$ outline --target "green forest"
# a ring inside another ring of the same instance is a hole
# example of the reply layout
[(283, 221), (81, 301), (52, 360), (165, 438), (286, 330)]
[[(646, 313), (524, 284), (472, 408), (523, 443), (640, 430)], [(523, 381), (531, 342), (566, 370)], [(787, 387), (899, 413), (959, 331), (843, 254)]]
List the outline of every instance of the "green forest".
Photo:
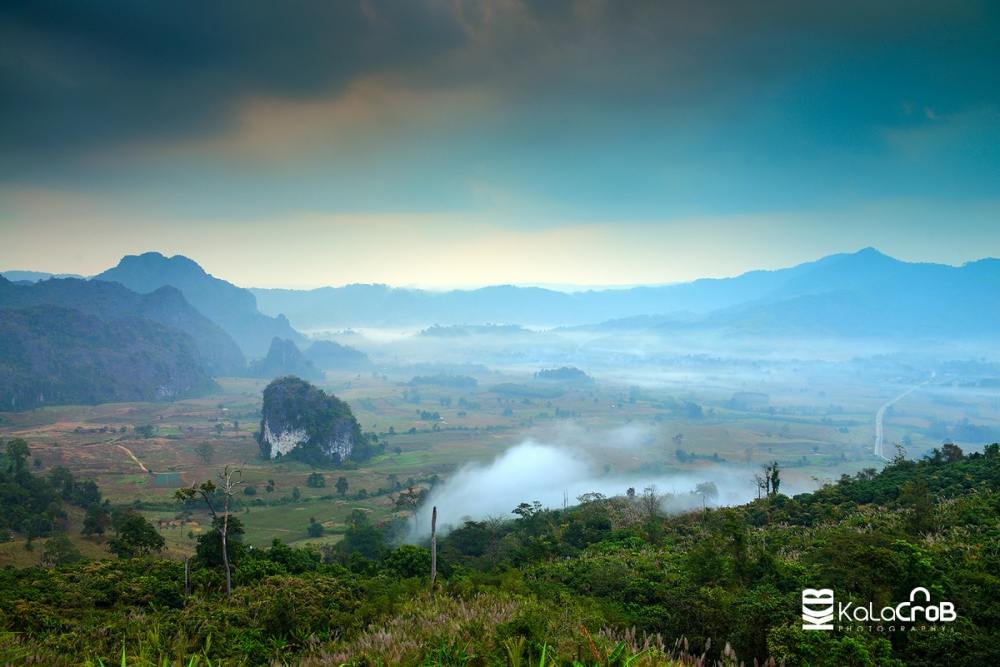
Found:
[[(24, 442), (11, 441), (0, 463), (1, 530), (47, 536), (45, 566), (0, 570), (0, 663), (120, 665), (701, 665), (778, 664), (823, 667), (974, 665), (1000, 664), (1000, 447), (996, 443), (973, 455), (949, 444), (920, 461), (895, 460), (880, 471), (866, 470), (809, 493), (787, 498), (773, 483), (764, 497), (742, 506), (663, 515), (655, 491), (629, 489), (612, 499), (589, 493), (576, 506), (553, 511), (527, 499), (505, 520), (467, 522), (437, 540), (438, 578), (432, 587), (429, 545), (397, 544), (392, 526), (376, 526), (357, 510), (342, 541), (319, 550), (290, 547), (278, 541), (263, 550), (243, 545), (238, 515), (229, 516), (227, 550), (234, 589), (226, 595), (219, 521), (199, 539), (197, 554), (188, 563), (157, 557), (163, 540), (142, 516), (103, 503), (97, 488), (54, 470), (44, 477), (32, 472)], [(958, 619), (925, 627), (841, 628), (826, 632), (803, 630), (800, 603), (803, 588), (834, 588), (839, 600), (880, 607), (905, 600), (914, 587), (925, 587), (935, 599), (953, 601)], [(58, 538), (65, 503), (86, 507), (89, 531), (108, 533), (108, 559), (86, 560)]]

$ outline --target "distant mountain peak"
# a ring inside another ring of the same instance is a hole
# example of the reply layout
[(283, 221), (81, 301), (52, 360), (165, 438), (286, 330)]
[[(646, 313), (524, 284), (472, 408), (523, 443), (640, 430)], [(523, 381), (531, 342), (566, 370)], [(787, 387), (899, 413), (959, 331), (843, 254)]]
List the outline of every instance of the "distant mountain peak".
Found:
[(846, 256), (851, 258), (856, 262), (863, 262), (867, 264), (888, 265), (905, 264), (905, 262), (886, 254), (875, 248), (868, 246)]
[(851, 254), (857, 257), (886, 258), (894, 259), (872, 246), (867, 246)]
[(269, 317), (258, 312), (256, 299), (251, 292), (208, 273), (196, 262), (182, 255), (167, 257), (160, 252), (152, 251), (123, 257), (118, 265), (96, 276), (94, 280), (117, 282), (139, 293), (148, 294), (164, 286), (171, 286), (179, 290), (189, 303), (231, 335), (247, 356), (256, 357), (264, 355), (273, 337), (303, 340), (302, 335), (293, 329), (285, 318)]
[(175, 255), (168, 257), (157, 251), (149, 251), (136, 255), (125, 255), (116, 266), (122, 268), (129, 268), (137, 266), (147, 269), (152, 268), (178, 269), (195, 272), (202, 275), (208, 275), (206, 271), (195, 261), (183, 255)]

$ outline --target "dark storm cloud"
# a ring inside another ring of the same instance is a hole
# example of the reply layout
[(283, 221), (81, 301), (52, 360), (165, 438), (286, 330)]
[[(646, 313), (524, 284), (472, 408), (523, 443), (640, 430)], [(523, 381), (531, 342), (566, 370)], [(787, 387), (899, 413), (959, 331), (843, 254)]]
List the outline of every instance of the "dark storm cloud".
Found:
[[(747, 132), (741, 139), (751, 151), (755, 135), (773, 151), (797, 152), (814, 145), (864, 146), (876, 128), (927, 122), (929, 116), (996, 104), (1000, 81), (996, 2), (689, 2), (621, 2), (540, 0), (536, 2), (259, 1), (190, 3), (113, 0), (95, 3), (42, 1), (6, 5), (0, 12), (0, 91), (0, 148), (8, 161), (26, 169), (24, 159), (68, 156), (121, 143), (208, 137), (225, 129), (241, 103), (255, 97), (330, 98), (361, 77), (386, 72), (410, 87), (480, 85), (495, 88), (510, 101), (516, 137), (552, 136), (555, 143), (591, 135), (621, 138), (624, 146), (640, 137), (617, 135), (607, 128), (659, 121), (696, 127), (698, 119), (726, 116), (718, 127), (739, 136), (742, 118), (752, 125), (769, 105), (788, 117), (770, 119), (789, 128), (779, 143), (767, 132)], [(725, 150), (728, 138), (719, 135), (700, 142), (699, 148)], [(905, 103), (914, 113), (899, 113)]]
[(5, 45), (0, 62), (0, 83), (5, 101), (0, 111), (4, 148), (62, 151), (104, 142), (166, 137), (212, 132), (225, 122), (235, 103), (254, 94), (296, 98), (331, 94), (362, 73), (417, 60), (457, 45), (461, 32), (451, 14), (417, 2), (276, 2), (244, 0), (236, 2), (141, 2), (134, 0), (111, 0), (93, 3), (44, 1), (6, 5), (0, 14), (0, 39)]

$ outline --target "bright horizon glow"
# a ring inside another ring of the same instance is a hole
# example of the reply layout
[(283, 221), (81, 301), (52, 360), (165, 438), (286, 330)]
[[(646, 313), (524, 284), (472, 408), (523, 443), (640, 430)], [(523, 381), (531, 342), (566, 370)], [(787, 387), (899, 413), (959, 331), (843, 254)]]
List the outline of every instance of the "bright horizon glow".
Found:
[[(600, 286), (663, 284), (783, 267), (869, 246), (903, 260), (956, 264), (1000, 253), (1000, 5), (983, 0), (920, 3), (764, 2), (742, 5), (644, 0), (631, 3), (428, 2), (318, 3), (305, 13), (252, 2), (236, 14), (219, 7), (200, 7), (204, 20), (181, 20), (170, 3), (129, 4), (127, 11), (70, 4), (55, 19), (43, 3), (0, 9), (0, 32), (8, 46), (0, 61), (0, 267), (92, 274), (114, 265), (122, 255), (153, 251), (190, 257), (210, 272), (239, 285), (307, 288), (360, 282), (442, 289), (498, 284)], [(225, 40), (203, 26), (226, 26)]]

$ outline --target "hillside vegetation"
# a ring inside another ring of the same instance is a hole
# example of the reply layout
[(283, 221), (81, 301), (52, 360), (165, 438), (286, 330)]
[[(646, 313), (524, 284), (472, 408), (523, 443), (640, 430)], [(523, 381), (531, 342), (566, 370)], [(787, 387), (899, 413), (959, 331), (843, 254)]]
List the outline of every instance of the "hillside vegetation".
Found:
[[(249, 550), (238, 541), (239, 518), (230, 523), (230, 553), (236, 587), (230, 598), (223, 593), (216, 531), (202, 536), (186, 594), (183, 564), (152, 556), (0, 571), (0, 661), (66, 665), (97, 658), (130, 664), (160, 664), (196, 656), (215, 664), (422, 664), (459, 665), (588, 664), (753, 664), (754, 660), (815, 667), (1000, 664), (1000, 579), (1000, 446), (989, 445), (983, 454), (966, 455), (949, 445), (920, 462), (897, 461), (878, 473), (866, 470), (813, 493), (790, 498), (776, 493), (743, 506), (663, 517), (654, 490), (631, 491), (616, 499), (590, 495), (568, 510), (546, 510), (529, 501), (513, 509), (517, 519), (466, 523), (440, 541), (438, 590), (429, 593), (429, 552), (417, 546), (388, 547), (386, 529), (372, 525), (364, 513), (356, 511), (341, 542), (318, 551), (290, 548), (277, 541), (268, 549)], [(800, 595), (804, 588), (833, 587), (839, 600), (878, 606), (905, 601), (917, 585), (955, 605), (958, 620), (928, 629), (802, 631)]]
[(148, 320), (128, 317), (107, 322), (75, 310), (49, 306), (38, 306), (24, 309), (0, 309), (0, 406), (14, 410), (69, 403), (86, 404), (116, 401), (153, 401), (191, 396), (206, 392), (215, 386), (202, 364), (200, 356), (191, 338), (178, 331)]
[(28, 285), (16, 285), (0, 278), (0, 308), (20, 308), (50, 306), (72, 309), (107, 322), (113, 322), (125, 318), (141, 319), (151, 321), (190, 337), (207, 372), (213, 375), (237, 375), (244, 372), (246, 362), (240, 349), (228, 334), (193, 307), (176, 288), (164, 286), (147, 294), (139, 294), (119, 284), (76, 279), (51, 279)]

